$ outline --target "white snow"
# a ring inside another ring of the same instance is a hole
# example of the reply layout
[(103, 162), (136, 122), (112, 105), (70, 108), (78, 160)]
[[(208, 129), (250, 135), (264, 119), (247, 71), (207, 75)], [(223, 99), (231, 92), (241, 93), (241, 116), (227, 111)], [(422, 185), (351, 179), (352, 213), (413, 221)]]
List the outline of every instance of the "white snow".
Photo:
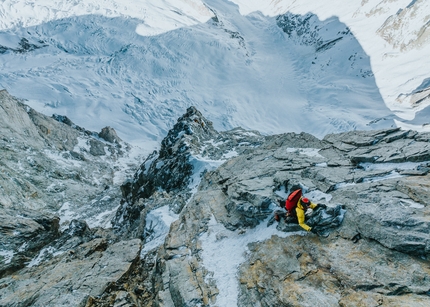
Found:
[(303, 155), (305, 155), (311, 157), (319, 157), (324, 158), (323, 156), (319, 154), (319, 150), (321, 149), (313, 148), (287, 148), (287, 152), (290, 153), (297, 153)]
[[(383, 175), (367, 177), (363, 179), (363, 182), (375, 182), (383, 180), (399, 178), (403, 176), (398, 172), (405, 170), (412, 170), (417, 169), (418, 166), (429, 163), (427, 162), (403, 162), (401, 163), (361, 163), (358, 165), (366, 171), (387, 171), (387, 173)], [(355, 182), (342, 182), (335, 185), (335, 190), (339, 189), (356, 184)]]
[(97, 227), (106, 228), (111, 228), (112, 226), (111, 221), (114, 216), (115, 216), (116, 212), (120, 205), (117, 206), (109, 210), (104, 211), (95, 216), (92, 216), (86, 219), (87, 225), (91, 228)]
[(238, 154), (236, 150), (232, 150), (228, 152), (223, 155), (223, 158), (227, 159), (238, 156)]
[(340, 182), (342, 183), (337, 183), (334, 188), (335, 190), (350, 186), (356, 185), (356, 183), (354, 182)]
[(286, 199), (288, 196), (288, 194), (284, 186), (283, 185), (280, 189), (275, 191), (275, 195), (276, 194), (284, 199)]
[(365, 178), (364, 177), (363, 182), (375, 182), (389, 179), (393, 179), (402, 177), (403, 176), (396, 171), (392, 171), (388, 173), (388, 174), (380, 176), (376, 176)]
[(14, 252), (9, 250), (0, 250), (0, 256), (4, 257), (3, 258), (2, 262), (4, 263), (2, 264), (7, 264), (11, 263), (11, 261), (14, 255)]
[(401, 202), (409, 207), (414, 208), (421, 209), (425, 207), (425, 206), (421, 204), (411, 200), (405, 199), (400, 199), (400, 203)]
[(171, 224), (178, 219), (179, 215), (175, 214), (169, 210), (169, 206), (167, 205), (151, 211), (147, 214), (146, 221), (146, 227), (151, 228), (154, 232), (150, 237), (150, 239), (144, 245), (141, 252), (141, 257), (151, 250), (163, 244), (166, 237), (170, 229)]
[(63, 251), (56, 251), (51, 245), (50, 247), (44, 248), (40, 251), (38, 255), (31, 260), (27, 265), (27, 267), (32, 267), (37, 266), (41, 263), (42, 263), (44, 259), (46, 259), (47, 256), (51, 255), (54, 257), (58, 255), (60, 255), (64, 253)]
[(304, 234), (304, 232), (287, 233), (277, 231), (275, 223), (267, 227), (267, 220), (262, 222), (255, 228), (246, 230), (246, 232), (242, 234), (228, 230), (212, 216), (208, 224), (209, 228), (207, 232), (203, 233), (200, 238), (202, 245), (202, 256), (203, 264), (207, 270), (211, 272), (212, 276), (216, 283), (219, 293), (213, 306), (237, 306), (237, 299), (239, 292), (239, 282), (237, 276), (238, 267), (246, 260), (247, 247), (249, 243), (256, 242), (261, 242), (268, 239), (274, 235), (285, 238), (285, 237), (298, 234)]
[(423, 124), (420, 126), (421, 125), (410, 124), (396, 120), (394, 120), (397, 127), (399, 127), (404, 130), (414, 130), (420, 132), (428, 132), (430, 129), (430, 124)]
[(23, 1), (9, 0), (5, 0), (1, 2), (0, 10), (2, 17), (0, 20), (0, 29), (4, 30), (19, 26), (24, 27), (34, 26), (42, 23), (65, 18), (72, 16), (79, 16), (93, 14), (105, 16), (110, 18), (119, 17), (128, 17), (140, 19), (143, 22), (137, 26), (136, 32), (141, 35), (155, 35), (183, 27), (205, 22), (214, 15), (204, 5), (200, 0), (142, 0), (138, 1), (128, 0), (82, 0), (78, 1), (70, 0), (57, 1), (45, 0), (27, 0)]
[[(321, 20), (325, 20), (333, 16), (337, 17), (349, 27), (362, 46), (366, 53), (370, 55), (373, 72), (379, 89), (387, 106), (399, 116), (405, 119), (413, 119), (417, 111), (429, 105), (430, 101), (414, 107), (406, 102), (399, 102), (397, 98), (402, 94), (412, 92), (419, 87), (425, 78), (429, 78), (430, 52), (430, 40), (423, 40), (417, 47), (410, 50), (401, 50), (399, 44), (407, 44), (415, 40), (420, 31), (423, 31), (430, 20), (430, 2), (426, 0), (417, 1), (405, 0), (388, 1), (372, 0), (365, 1), (359, 0), (348, 0), (346, 4), (344, 0), (322, 0), (317, 2), (313, 0), (280, 0), (276, 1), (268, 0), (231, 0), (239, 5), (241, 13), (245, 15), (255, 11), (260, 11), (269, 16), (276, 16), (288, 11), (297, 14), (305, 14), (309, 12), (316, 14)], [(397, 14), (401, 21), (394, 27), (390, 28), (388, 32), (383, 34), (377, 33), (383, 25), (396, 22)], [(417, 4), (418, 9), (411, 11), (406, 8), (412, 3)]]
[(58, 211), (57, 214), (60, 219), (60, 230), (63, 231), (68, 228), (69, 224), (73, 219), (77, 219), (78, 218), (78, 214), (72, 209), (73, 205), (68, 202), (64, 202)]
[[(357, 0), (230, 0), (81, 0), (2, 0), (0, 4), (0, 45), (10, 48), (17, 48), (22, 37), (28, 38), (37, 45), (40, 39), (48, 46), (29, 52), (20, 54), (9, 52), (0, 55), (0, 85), (38, 111), (49, 115), (53, 113), (66, 115), (78, 125), (97, 132), (106, 125), (115, 128), (122, 139), (133, 144), (135, 149), (130, 155), (117, 161), (114, 182), (122, 182), (126, 176), (122, 171), (135, 164), (139, 156), (147, 155), (155, 148), (187, 107), (194, 105), (219, 129), (229, 129), (238, 126), (268, 134), (305, 131), (320, 137), (328, 133), (369, 128), (368, 123), (378, 118), (403, 128), (430, 132), (430, 125), (418, 125), (407, 122), (430, 104), (428, 100), (413, 106), (406, 97), (430, 77), (430, 44), (428, 40), (414, 43), (420, 30), (429, 20), (430, 0), (367, 1)], [(283, 236), (292, 235), (276, 231), (275, 226), (267, 227), (265, 222), (242, 234), (229, 231), (212, 217), (208, 233), (201, 235), (203, 264), (211, 273), (220, 291), (216, 306), (237, 306), (238, 285), (237, 269), (246, 259), (247, 244), (262, 241), (274, 235)], [(310, 63), (315, 54), (311, 48), (295, 45), (277, 25), (275, 17), (286, 12), (297, 14), (313, 13), (331, 32), (342, 23), (351, 29), (354, 38), (338, 48), (337, 53), (320, 53), (315, 65)], [(153, 238), (144, 245), (141, 255), (163, 243), (171, 224), (178, 218), (166, 206), (147, 213), (147, 225), (154, 225)], [(224, 160), (215, 161), (198, 156), (192, 158), (194, 173), (189, 187), (195, 193), (204, 171), (216, 169)], [(395, 169), (400, 170), (414, 169), (417, 164), (405, 163), (396, 165), (362, 164), (365, 170)], [(66, 201), (59, 211), (62, 223), (77, 217)], [(64, 166), (80, 166), (80, 162), (46, 151), (48, 155)], [(313, 200), (331, 201), (331, 195), (317, 190), (305, 194)], [(100, 225), (114, 211), (107, 211), (89, 220), (91, 226)], [(48, 247), (30, 262), (29, 266), (38, 265), (46, 255), (57, 253)], [(317, 149), (291, 148), (290, 152), (311, 156), (319, 156)], [(401, 21), (398, 28), (389, 28), (383, 33), (377, 31), (397, 18)], [(393, 171), (387, 175), (364, 180), (373, 181), (399, 177), (400, 173)], [(347, 58), (355, 54), (362, 58), (358, 69)], [(0, 251), (0, 255), (10, 262), (13, 256), (13, 251)], [(422, 208), (420, 204), (407, 200), (400, 201), (414, 208)], [(420, 6), (420, 10), (413, 12), (407, 9), (412, 2)], [(368, 77), (358, 76), (360, 69), (369, 71)], [(355, 183), (338, 183), (335, 188), (341, 188)], [(286, 199), (286, 190), (275, 192)], [(236, 155), (233, 151), (224, 155), (226, 159)], [(81, 142), (75, 150), (88, 145)], [(216, 12), (218, 23), (211, 19)]]
[(28, 242), (26, 242), (22, 244), (18, 250), (20, 252), (21, 252), (25, 251), (28, 246)]
[(76, 167), (80, 167), (82, 166), (82, 162), (76, 159), (74, 159), (68, 158), (64, 156), (59, 151), (55, 151), (44, 149), (44, 154), (50, 159), (56, 162), (57, 164), (66, 168), (70, 166)]
[[(150, 152), (157, 146), (166, 133), (191, 104), (195, 106), (214, 123), (216, 129), (229, 129), (239, 126), (260, 131), (265, 134), (306, 131), (320, 137), (328, 133), (357, 129), (367, 129), (372, 121), (385, 126), (394, 125), (393, 111), (403, 118), (402, 123), (426, 106), (426, 101), (413, 108), (406, 102), (400, 103), (396, 100), (399, 93), (408, 93), (419, 86), (428, 75), (429, 44), (423, 41), (421, 46), (401, 52), (375, 33), (387, 19), (410, 2), (403, 0), (380, 6), (384, 10), (377, 10), (379, 1), (366, 1), (350, 0), (346, 6), (342, 0), (303, 1), (283, 0), (276, 1), (212, 0), (145, 0), (140, 1), (98, 0), (73, 1), (69, 0), (4, 0), (0, 4), (0, 45), (10, 48), (18, 48), (22, 37), (28, 38), (30, 43), (47, 46), (25, 53), (6, 52), (0, 55), (0, 85), (19, 98), (28, 99), (27, 104), (47, 115), (54, 113), (66, 115), (78, 125), (94, 131), (109, 125), (116, 129), (121, 138)], [(296, 14), (315, 13), (330, 33), (348, 25), (356, 36), (327, 52), (318, 54), (317, 64), (312, 65), (314, 49), (297, 45), (277, 26), (274, 16), (288, 11)], [(424, 1), (417, 1), (422, 10), (404, 26), (407, 34), (402, 41), (408, 41), (425, 21), (424, 11), (429, 5)], [(355, 55), (361, 66), (356, 68), (348, 58)], [(365, 78), (360, 75), (361, 70), (372, 72)], [(219, 23), (213, 20), (215, 13)]]
[(193, 195), (196, 192), (199, 185), (201, 181), (202, 176), (204, 172), (209, 171), (215, 170), (217, 168), (223, 163), (226, 161), (224, 160), (213, 160), (206, 158), (203, 157), (199, 155), (194, 155), (190, 157), (190, 161), (189, 161), (193, 167), (193, 174), (190, 179), (190, 182), (188, 187)]
[(429, 162), (404, 162), (400, 163), (360, 163), (359, 166), (363, 168), (363, 169), (367, 171), (378, 170), (394, 170), (392, 169), (401, 170), (411, 170), (415, 169), (419, 166)]
[(77, 138), (78, 144), (74, 147), (73, 151), (78, 152), (89, 152), (90, 150), (90, 145), (86, 138), (80, 137)]

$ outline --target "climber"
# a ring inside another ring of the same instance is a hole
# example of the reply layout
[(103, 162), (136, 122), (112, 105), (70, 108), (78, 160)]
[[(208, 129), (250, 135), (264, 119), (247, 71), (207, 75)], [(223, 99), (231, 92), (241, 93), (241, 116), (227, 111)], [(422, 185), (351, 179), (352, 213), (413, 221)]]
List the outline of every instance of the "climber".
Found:
[(323, 204), (316, 204), (312, 203), (309, 199), (305, 197), (301, 197), (297, 203), (294, 211), (292, 212), (290, 211), (287, 213), (295, 215), (297, 217), (297, 221), (300, 226), (307, 231), (312, 231), (310, 232), (316, 233), (313, 228), (309, 227), (305, 222), (306, 218), (306, 211), (310, 208), (314, 210), (320, 207), (324, 209), (326, 209), (327, 206)]
[[(295, 189), (290, 193), (288, 197), (285, 201), (286, 214), (284, 215), (286, 223), (297, 223), (304, 229), (311, 232), (316, 233), (315, 228), (314, 230), (309, 226), (305, 223), (306, 217), (306, 211), (310, 208), (314, 210), (318, 208), (326, 209), (328, 206), (321, 204), (314, 204), (307, 198), (302, 196), (302, 191), (299, 187), (299, 189)], [(275, 213), (274, 220), (279, 221), (281, 216), (283, 215), (279, 210)], [(284, 201), (280, 202), (281, 207), (285, 207), (283, 206)]]

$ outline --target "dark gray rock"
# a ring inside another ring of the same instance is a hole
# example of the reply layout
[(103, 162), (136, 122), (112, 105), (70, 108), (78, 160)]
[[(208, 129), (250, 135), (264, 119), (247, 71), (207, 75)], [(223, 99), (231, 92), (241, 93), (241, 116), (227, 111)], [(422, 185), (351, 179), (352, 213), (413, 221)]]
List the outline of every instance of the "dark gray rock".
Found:
[(115, 130), (112, 128), (108, 126), (109, 127), (104, 127), (98, 135), (101, 138), (107, 141), (108, 142), (115, 144), (115, 143), (119, 145), (123, 142), (118, 136)]
[(0, 213), (0, 278), (11, 274), (22, 268), (45, 246), (60, 236), (59, 227), (59, 218), (45, 215), (28, 210), (23, 210), (19, 211), (1, 208)]
[[(110, 219), (119, 203), (121, 196), (117, 175), (121, 165), (116, 162), (128, 153), (130, 146), (119, 139), (111, 144), (94, 133), (77, 126), (67, 117), (55, 116), (51, 118), (37, 112), (4, 91), (0, 91), (0, 295), (0, 306), (85, 306), (89, 296), (98, 296), (112, 283), (119, 280), (140, 257), (141, 239), (122, 241), (110, 230), (93, 226), (109, 227)], [(114, 130), (110, 128), (107, 135), (114, 136)]]
[[(134, 177), (121, 186), (123, 197), (120, 207), (113, 221), (114, 227), (122, 232), (132, 231), (136, 235), (136, 229), (144, 229), (146, 212), (155, 208), (154, 204), (159, 202), (153, 200), (153, 194), (160, 190), (168, 194), (172, 202), (171, 207), (178, 214), (192, 194), (193, 187), (197, 187), (202, 174), (207, 171), (204, 160), (219, 160), (218, 164), (232, 156), (238, 155), (261, 145), (264, 139), (258, 132), (245, 130), (238, 128), (225, 132), (217, 132), (210, 121), (205, 118), (196, 108), (190, 106), (185, 114), (181, 117), (162, 142), (160, 152), (153, 152), (141, 165), (139, 170), (135, 173)], [(140, 225), (136, 227), (132, 225)]]
[(97, 296), (102, 294), (109, 286), (127, 273), (133, 262), (139, 258), (140, 248), (140, 240), (122, 241), (109, 245), (97, 238), (85, 243), (81, 244), (72, 250), (56, 256), (43, 265), (27, 268), (21, 271), (17, 276), (0, 279), (0, 306), (68, 306), (85, 306), (90, 296)]

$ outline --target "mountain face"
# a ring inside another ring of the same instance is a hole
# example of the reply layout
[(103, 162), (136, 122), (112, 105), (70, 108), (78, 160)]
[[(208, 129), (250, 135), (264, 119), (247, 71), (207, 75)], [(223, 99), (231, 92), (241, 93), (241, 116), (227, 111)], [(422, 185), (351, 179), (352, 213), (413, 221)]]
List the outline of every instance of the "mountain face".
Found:
[(425, 130), (428, 123), (428, 30), (428, 1), (365, 1), (351, 0), (347, 6), (340, 0), (323, 1), (317, 6), (314, 1), (226, 1), (222, 0), (192, 1), (165, 1), (154, 6), (152, 1), (129, 2), (101, 1), (7, 1), (0, 3), (1, 24), (0, 39), (0, 85), (16, 96), (25, 99), (30, 106), (45, 114), (62, 114), (74, 119), (77, 125), (98, 131), (105, 126), (114, 126), (122, 139), (145, 148), (147, 154), (155, 149), (186, 108), (194, 106), (203, 111), (217, 130), (229, 130), (237, 126), (267, 134), (304, 131), (321, 138), (327, 134), (355, 130), (389, 128), (397, 126)]
[(120, 199), (120, 185), (125, 174), (123, 164), (130, 152), (130, 146), (119, 138), (111, 127), (106, 127), (99, 133), (92, 132), (75, 125), (71, 120), (64, 116), (56, 115), (49, 117), (39, 113), (2, 90), (0, 94), (1, 106), (0, 110), (1, 150), (0, 177), (1, 239), (0, 252), (1, 258), (0, 273), (1, 277), (22, 268), (46, 257), (52, 257), (52, 250), (40, 251), (53, 241), (57, 240), (73, 219), (84, 218), (91, 227), (97, 226), (108, 227)]
[[(144, 306), (148, 307), (299, 306), (430, 306), (429, 254), (430, 250), (429, 199), (430, 179), (430, 146), (429, 117), (430, 89), (429, 0), (300, 0), (230, 0), (97, 1), (3, 0), (0, 9), (0, 306), (20, 307), (39, 306)], [(312, 202), (320, 204), (309, 224), (318, 219), (314, 234), (287, 220), (280, 205), (297, 186)]]
[[(2, 134), (9, 145), (2, 147), (2, 162), (2, 189), (17, 201), (1, 200), (0, 306), (290, 306), (424, 306), (430, 303), (430, 288), (428, 260), (430, 250), (428, 197), (430, 165), (430, 134), (397, 129), (348, 132), (328, 135), (321, 140), (307, 133), (290, 133), (267, 136), (240, 128), (219, 132), (195, 107), (190, 107), (163, 139), (159, 150), (152, 153), (121, 186), (114, 179), (114, 164), (131, 150), (110, 127), (98, 134), (77, 126), (64, 116), (45, 117), (2, 90)], [(340, 226), (330, 227), (324, 236), (308, 233), (281, 220), (275, 223), (271, 218), (294, 186), (299, 186), (314, 203), (325, 204), (330, 208), (342, 207), (344, 217)], [(65, 184), (67, 189), (56, 191), (39, 189), (37, 195), (25, 197), (23, 186), (31, 187), (33, 176), (27, 176), (33, 166), (24, 167), (24, 161), (35, 152), (41, 176), (36, 187)], [(56, 197), (66, 199), (84, 212), (71, 220), (63, 215)], [(48, 163), (53, 173), (67, 173), (67, 162), (82, 170), (79, 177), (56, 177), (42, 169)], [(94, 213), (97, 209), (112, 217), (111, 225), (94, 222)], [(8, 188), (8, 182), (21, 183), (21, 189)], [(73, 185), (80, 185), (81, 196), (74, 195)], [(20, 163), (23, 167), (19, 173), (10, 174)], [(104, 175), (100, 174), (102, 166), (106, 167)], [(96, 201), (84, 201), (91, 196)]]

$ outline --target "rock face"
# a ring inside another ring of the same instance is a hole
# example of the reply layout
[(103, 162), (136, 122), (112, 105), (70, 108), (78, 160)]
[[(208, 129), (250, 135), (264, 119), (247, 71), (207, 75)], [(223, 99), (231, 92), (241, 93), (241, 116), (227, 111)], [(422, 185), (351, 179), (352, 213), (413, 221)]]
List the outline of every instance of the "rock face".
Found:
[[(156, 267), (151, 267), (155, 292), (147, 287), (142, 297), (151, 298), (153, 306), (382, 306), (424, 306), (430, 303), (428, 269), (430, 226), (428, 203), (429, 187), (430, 135), (396, 129), (374, 131), (358, 131), (329, 135), (321, 140), (307, 134), (287, 134), (261, 137), (253, 144), (212, 171), (204, 173), (201, 183), (171, 227), (164, 243), (157, 252)], [(300, 184), (306, 195), (315, 202), (324, 203), (331, 207), (341, 203), (346, 209), (344, 223), (326, 238), (300, 232), (286, 233), (282, 223), (266, 228), (266, 222), (281, 199), (285, 199), (292, 186)], [(184, 152), (180, 144), (186, 139), (201, 139), (205, 145), (211, 136), (219, 138), (221, 133), (201, 134), (183, 125), (183, 133), (175, 131), (181, 138), (167, 138), (162, 144), (169, 144), (171, 149), (143, 165), (138, 173), (141, 178), (149, 178), (153, 173), (146, 168), (168, 163), (169, 159)], [(151, 202), (143, 197), (138, 202), (128, 199), (128, 207), (147, 204), (143, 212), (148, 212)], [(195, 154), (200, 156), (203, 151), (195, 149), (187, 152), (189, 162)], [(221, 158), (226, 151), (215, 146), (211, 152)], [(144, 226), (145, 213), (138, 217)], [(139, 184), (136, 179), (134, 190), (138, 190)]]
[[(78, 208), (89, 201), (106, 188), (113, 185), (112, 179), (114, 170), (114, 163), (126, 153), (126, 144), (122, 147), (118, 142), (110, 143), (99, 138), (97, 134), (76, 126), (67, 118), (59, 116), (52, 118), (40, 114), (8, 94), (4, 89), (0, 93), (0, 116), (1, 120), (0, 127), (1, 136), (0, 143), (0, 155), (1, 159), (0, 170), (0, 205), (6, 208), (18, 206), (24, 208), (54, 212), (60, 209), (62, 205), (69, 204)], [(100, 155), (107, 159), (99, 159)]]
[[(159, 307), (232, 306), (426, 306), (430, 304), (430, 223), (428, 201), (430, 185), (430, 134), (392, 129), (373, 131), (356, 131), (328, 135), (322, 140), (306, 133), (263, 136), (257, 132), (238, 129), (222, 132), (216, 131), (197, 109), (189, 108), (163, 141), (159, 152), (155, 152), (144, 161), (133, 177), (121, 187), (122, 201), (112, 222), (113, 229), (90, 228), (84, 220), (73, 220), (67, 229), (59, 230), (55, 219), (32, 219), (27, 236), (35, 239), (35, 256), (27, 267), (4, 253), (0, 283), (0, 306), (155, 306)], [(297, 184), (313, 202), (333, 207), (342, 205), (346, 211), (343, 223), (324, 237), (287, 227), (284, 221), (272, 224), (267, 223), (280, 203)], [(157, 225), (153, 225), (154, 212), (165, 212), (156, 224), (167, 220), (167, 212), (173, 212), (164, 234), (156, 234)], [(8, 244), (16, 249), (23, 241), (12, 239), (9, 231)]]
[(122, 240), (109, 229), (96, 227), (110, 225), (109, 220), (121, 197), (119, 183), (115, 179), (120, 160), (126, 157), (130, 148), (116, 134), (112, 128), (106, 127), (98, 134), (77, 126), (67, 117), (56, 115), (50, 118), (35, 111), (3, 90), (0, 94), (0, 297), (0, 306), (85, 306), (90, 296), (97, 296), (128, 272), (132, 264), (140, 257), (141, 239)]
[(1, 291), (0, 306), (84, 306), (90, 296), (97, 296), (107, 289), (109, 285), (122, 277), (128, 270), (135, 259), (139, 257), (140, 245), (140, 240), (122, 241), (110, 244), (101, 238), (96, 238), (73, 249), (49, 261), (42, 266), (23, 269), (19, 274), (1, 279)]
[(0, 278), (13, 272), (25, 266), (25, 263), (30, 261), (41, 249), (59, 236), (59, 218), (47, 216), (36, 212), (26, 211), (20, 211), (18, 217), (16, 211), (8, 209), (4, 209), (0, 211), (0, 245), (2, 248), (2, 260), (0, 263)]
[[(146, 159), (132, 179), (121, 186), (123, 196), (122, 203), (113, 222), (115, 227), (124, 231), (129, 231), (136, 235), (136, 229), (142, 233), (146, 212), (166, 204), (168, 204), (174, 212), (179, 213), (182, 209), (200, 182), (201, 174), (218, 166), (230, 157), (237, 155), (261, 144), (264, 139), (257, 131), (246, 131), (240, 128), (225, 132), (219, 132), (214, 129), (211, 122), (202, 116), (200, 112), (191, 106), (171, 130), (163, 141), (159, 152), (155, 152)], [(159, 193), (160, 189), (164, 193)]]

